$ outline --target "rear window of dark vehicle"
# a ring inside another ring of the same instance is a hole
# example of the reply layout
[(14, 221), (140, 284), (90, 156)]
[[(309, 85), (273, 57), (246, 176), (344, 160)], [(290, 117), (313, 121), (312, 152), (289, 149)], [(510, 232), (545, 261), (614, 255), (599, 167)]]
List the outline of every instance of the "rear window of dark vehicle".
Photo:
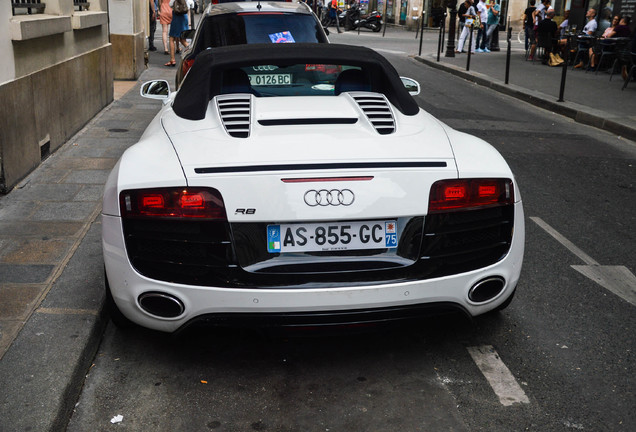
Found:
[(215, 47), (233, 45), (261, 43), (274, 43), (281, 39), (280, 35), (284, 35), (284, 41), (300, 43), (327, 43), (319, 24), (315, 18), (311, 15), (287, 13), (242, 13), (238, 14), (226, 14), (208, 17), (200, 30), (200, 35), (195, 51), (198, 52), (209, 47)]

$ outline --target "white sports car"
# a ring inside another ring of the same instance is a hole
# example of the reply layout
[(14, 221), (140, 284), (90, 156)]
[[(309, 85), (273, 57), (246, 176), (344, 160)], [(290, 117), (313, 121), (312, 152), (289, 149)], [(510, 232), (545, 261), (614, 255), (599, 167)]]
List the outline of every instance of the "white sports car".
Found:
[(386, 59), (368, 48), (324, 44), (278, 44), (214, 48), (200, 54), (178, 92), (171, 93), (166, 80), (144, 83), (142, 95), (163, 99), (163, 106), (138, 143), (126, 151), (108, 178), (103, 201), (103, 248), (111, 316), (120, 324), (131, 322), (169, 333), (199, 321), (220, 325), (322, 325), (369, 322), (416, 317), (438, 311), (458, 310), (474, 316), (506, 307), (512, 298), (520, 275), (524, 250), (524, 215), (518, 188), (510, 168), (495, 149), (480, 139), (454, 130), (420, 109), (410, 93), (419, 93), (419, 83), (400, 76)]

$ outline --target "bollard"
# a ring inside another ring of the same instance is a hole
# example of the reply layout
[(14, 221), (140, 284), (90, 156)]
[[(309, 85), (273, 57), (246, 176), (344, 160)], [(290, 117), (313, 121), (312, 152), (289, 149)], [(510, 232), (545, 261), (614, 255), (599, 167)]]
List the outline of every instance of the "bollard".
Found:
[(444, 19), (440, 24), (440, 30), (438, 40), (437, 58), (437, 62), (441, 61), (440, 60), (440, 55), (443, 45), (444, 30), (445, 24), (445, 20), (446, 14), (444, 14)]
[(511, 40), (512, 30), (510, 26), (509, 26), (507, 30), (507, 52), (506, 65), (505, 80), (505, 84), (508, 85), (509, 83), (509, 73), (510, 69), (511, 53)]
[(424, 15), (425, 13), (426, 12), (422, 11), (420, 27), (420, 35), (419, 50), (419, 54), (417, 55), (421, 56), (423, 39), (423, 33), (424, 19)]
[(570, 39), (571, 35), (567, 33), (566, 38), (566, 45), (564, 63), (563, 61), (560, 87), (559, 98), (556, 102), (564, 102), (564, 94), (566, 78), (567, 71), (569, 62), (570, 48)]
[(386, 36), (385, 35), (387, 23), (387, 17), (386, 12), (387, 14), (387, 2), (385, 2), (384, 6), (383, 21), (384, 19), (383, 32), (382, 37)]
[(470, 65), (472, 49), (473, 31), (473, 24), (470, 25), (469, 37), (469, 41), (467, 53), (467, 62), (466, 71), (470, 71)]

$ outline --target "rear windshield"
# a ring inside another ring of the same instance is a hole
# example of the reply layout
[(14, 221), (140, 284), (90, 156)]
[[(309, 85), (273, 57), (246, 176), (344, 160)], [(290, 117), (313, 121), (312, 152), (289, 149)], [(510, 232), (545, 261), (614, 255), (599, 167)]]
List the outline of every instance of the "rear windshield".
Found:
[(210, 16), (203, 22), (195, 51), (197, 53), (207, 48), (232, 45), (263, 43), (326, 43), (327, 41), (320, 25), (313, 15), (290, 13), (241, 13), (237, 14), (227, 14)]
[(239, 93), (250, 93), (259, 97), (276, 96), (324, 96), (337, 95), (343, 92), (352, 91), (373, 91), (369, 72), (356, 66), (340, 64), (296, 64), (283, 66), (269, 65), (260, 65), (224, 70), (220, 94)]

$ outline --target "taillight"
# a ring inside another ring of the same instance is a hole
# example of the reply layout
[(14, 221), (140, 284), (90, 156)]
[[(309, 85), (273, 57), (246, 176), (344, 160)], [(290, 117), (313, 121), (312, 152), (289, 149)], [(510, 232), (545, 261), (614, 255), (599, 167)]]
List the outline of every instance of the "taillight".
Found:
[(192, 59), (184, 59), (184, 61), (182, 63), (182, 75), (185, 76), (186, 74), (192, 66), (194, 62), (194, 58), (190, 58)]
[(121, 214), (123, 218), (199, 218), (221, 220), (227, 220), (223, 199), (221, 195), (217, 190), (210, 188), (183, 188), (162, 188), (127, 190), (120, 192), (120, 202)]
[(429, 214), (442, 212), (450, 210), (471, 209), (481, 207), (507, 205), (514, 203), (514, 198), (513, 185), (511, 179), (481, 179), (457, 179), (441, 180), (434, 183), (431, 187), (429, 199)]

